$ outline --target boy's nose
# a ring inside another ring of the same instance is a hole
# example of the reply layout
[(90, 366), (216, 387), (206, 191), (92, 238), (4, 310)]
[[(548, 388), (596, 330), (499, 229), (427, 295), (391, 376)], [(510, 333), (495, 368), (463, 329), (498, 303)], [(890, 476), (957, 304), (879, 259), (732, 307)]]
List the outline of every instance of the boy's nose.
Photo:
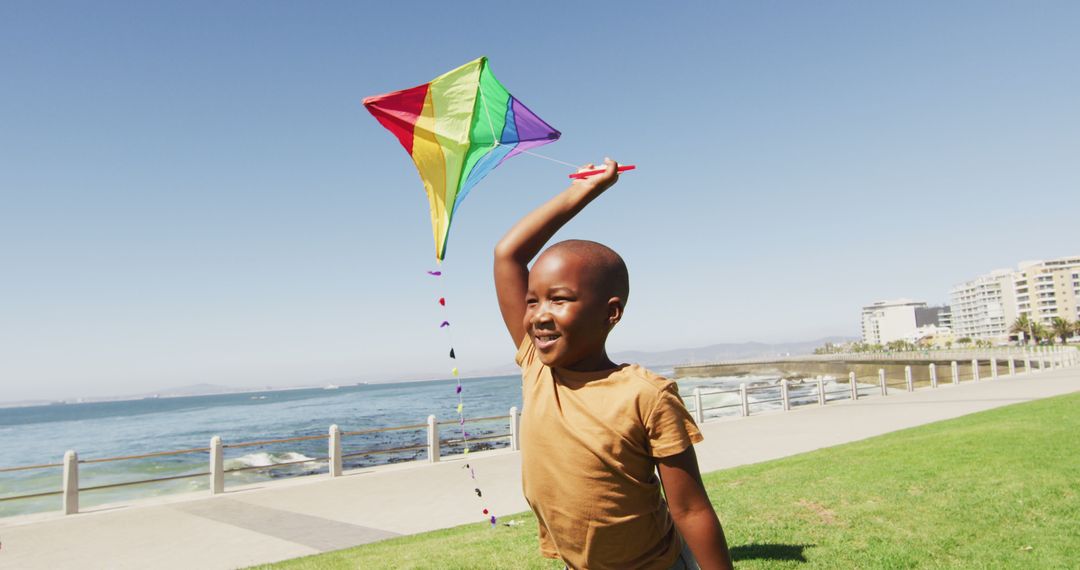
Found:
[(549, 308), (546, 304), (541, 304), (534, 313), (532, 319), (532, 323), (544, 323), (553, 322), (553, 320)]

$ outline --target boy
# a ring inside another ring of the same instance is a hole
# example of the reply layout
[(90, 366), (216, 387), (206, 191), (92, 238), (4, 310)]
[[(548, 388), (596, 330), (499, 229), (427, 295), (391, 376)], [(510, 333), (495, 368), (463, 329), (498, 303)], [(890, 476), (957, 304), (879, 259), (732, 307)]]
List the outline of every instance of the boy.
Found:
[(521, 422), (523, 491), (539, 522), (541, 554), (563, 560), (568, 568), (584, 570), (615, 569), (732, 568), (722, 528), (702, 484), (693, 446), (702, 436), (681, 401), (675, 384), (636, 365), (615, 365), (604, 348), (609, 331), (621, 320), (629, 292), (628, 274), (622, 259), (613, 250), (593, 242), (575, 240), (552, 245), (528, 269), (528, 264), (559, 228), (618, 180), (617, 164), (607, 158), (605, 173), (580, 180), (518, 222), (496, 246), (494, 269), (497, 295), (504, 321), (518, 350), (517, 361), (523, 371), (523, 412)]

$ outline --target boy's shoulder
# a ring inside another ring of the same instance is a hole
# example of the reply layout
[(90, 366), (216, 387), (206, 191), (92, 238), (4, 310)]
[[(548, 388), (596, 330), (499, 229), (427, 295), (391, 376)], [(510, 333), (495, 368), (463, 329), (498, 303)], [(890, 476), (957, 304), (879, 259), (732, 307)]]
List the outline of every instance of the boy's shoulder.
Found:
[(634, 387), (626, 391), (633, 401), (632, 408), (636, 408), (636, 412), (633, 416), (643, 429), (643, 434), (648, 438), (647, 447), (651, 456), (657, 458), (666, 457), (681, 452), (694, 443), (701, 441), (702, 437), (680, 395), (677, 383), (642, 366), (632, 364), (621, 367), (619, 372), (624, 379), (622, 383)]
[(665, 377), (660, 375), (645, 367), (638, 364), (625, 364), (615, 373), (626, 377), (628, 381), (636, 383), (643, 390), (652, 390), (658, 392), (673, 390), (677, 391), (677, 384), (673, 381)]
[(616, 372), (612, 374), (611, 379), (622, 385), (628, 394), (631, 395), (648, 409), (653, 409), (661, 401), (672, 397), (681, 401), (677, 383), (638, 364), (628, 364), (620, 367)]

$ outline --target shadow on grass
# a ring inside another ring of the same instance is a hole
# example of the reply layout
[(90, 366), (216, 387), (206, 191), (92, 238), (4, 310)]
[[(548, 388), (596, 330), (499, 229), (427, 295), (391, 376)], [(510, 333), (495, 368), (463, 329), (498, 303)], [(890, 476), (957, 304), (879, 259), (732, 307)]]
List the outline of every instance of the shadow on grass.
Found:
[(733, 561), (760, 559), (780, 561), (786, 561), (807, 562), (803, 553), (806, 547), (811, 547), (815, 545), (761, 543), (736, 546), (729, 549)]

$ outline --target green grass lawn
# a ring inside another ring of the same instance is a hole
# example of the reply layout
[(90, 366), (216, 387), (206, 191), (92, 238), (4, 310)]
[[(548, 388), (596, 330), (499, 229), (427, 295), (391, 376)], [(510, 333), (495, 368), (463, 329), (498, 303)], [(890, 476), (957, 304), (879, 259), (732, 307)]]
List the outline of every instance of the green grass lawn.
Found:
[[(724, 525), (733, 557), (740, 568), (1075, 568), (1080, 566), (1080, 397), (1080, 393), (998, 409), (774, 461), (706, 474), (707, 489)], [(520, 521), (514, 526), (472, 524), (264, 566), (277, 569), (379, 568), (561, 568), (563, 564), (541, 558), (537, 553), (536, 524), (530, 512), (502, 518), (501, 522)]]

